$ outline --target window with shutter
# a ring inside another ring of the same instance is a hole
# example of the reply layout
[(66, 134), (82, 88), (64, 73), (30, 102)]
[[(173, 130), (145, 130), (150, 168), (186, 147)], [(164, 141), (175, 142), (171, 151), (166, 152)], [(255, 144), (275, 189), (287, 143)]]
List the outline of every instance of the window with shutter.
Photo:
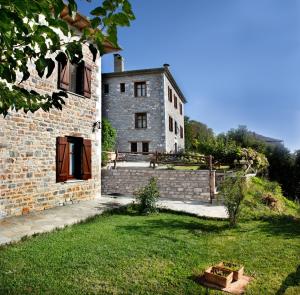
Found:
[(56, 154), (57, 164), (56, 166), (57, 182), (62, 182), (66, 181), (70, 179), (81, 179), (85, 180), (91, 178), (91, 140), (89, 140), (77, 137), (57, 137), (57, 148)]
[(70, 79), (69, 72), (70, 63), (69, 62), (65, 63), (67, 64), (59, 63), (58, 70), (59, 75), (58, 80), (58, 88), (65, 90), (69, 90)]
[(177, 96), (174, 95), (174, 106), (177, 110)]
[(82, 155), (82, 179), (86, 180), (91, 178), (92, 176), (91, 157), (92, 148), (91, 144), (91, 140), (85, 139), (83, 140)]
[(72, 64), (68, 61), (66, 65), (59, 63), (59, 68), (58, 87), (66, 91), (70, 91), (77, 94), (82, 95), (88, 98), (92, 97), (91, 96), (91, 83), (92, 67), (84, 62), (82, 62), (79, 64)]
[(169, 131), (172, 132), (173, 132), (173, 119), (170, 115), (169, 117)]
[(84, 91), (83, 95), (88, 98), (92, 97), (91, 96), (91, 79), (92, 69), (90, 65), (85, 64), (84, 67)]
[(184, 127), (180, 126), (180, 138), (183, 138), (183, 128)]
[(57, 182), (62, 182), (67, 180), (68, 179), (69, 165), (69, 146), (68, 141), (66, 137), (58, 137), (56, 141), (56, 178)]

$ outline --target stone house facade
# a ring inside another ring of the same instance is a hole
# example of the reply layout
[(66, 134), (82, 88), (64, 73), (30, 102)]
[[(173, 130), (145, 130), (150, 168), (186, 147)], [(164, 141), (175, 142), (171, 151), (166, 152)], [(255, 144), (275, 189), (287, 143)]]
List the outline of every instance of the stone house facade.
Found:
[(123, 58), (118, 54), (114, 54), (114, 73), (106, 73), (102, 75), (103, 85), (102, 114), (110, 121), (112, 125), (117, 131), (117, 149), (121, 152), (177, 152), (184, 149), (184, 106), (186, 100), (169, 69), (169, 65), (165, 64), (164, 67), (129, 71), (124, 71), (124, 63)]
[[(34, 113), (29, 113), (10, 111), (6, 117), (0, 116), (0, 219), (4, 217), (24, 214), (32, 211), (41, 210), (82, 200), (95, 198), (100, 193), (101, 175), (101, 131), (95, 128), (95, 123), (101, 121), (101, 75), (100, 70), (101, 62), (99, 57), (94, 63), (88, 45), (83, 45), (84, 65), (77, 68), (69, 63), (63, 66), (57, 64), (51, 76), (46, 79), (40, 78), (35, 71), (31, 71), (31, 76), (27, 81), (22, 83), (25, 88), (43, 94), (50, 94), (60, 88), (66, 90), (68, 94), (62, 111), (52, 108), (48, 113), (41, 110)], [(88, 20), (78, 14), (76, 18), (76, 23), (67, 15), (63, 17), (79, 35), (82, 28), (89, 25)], [(106, 52), (110, 52), (114, 50), (107, 45)]]

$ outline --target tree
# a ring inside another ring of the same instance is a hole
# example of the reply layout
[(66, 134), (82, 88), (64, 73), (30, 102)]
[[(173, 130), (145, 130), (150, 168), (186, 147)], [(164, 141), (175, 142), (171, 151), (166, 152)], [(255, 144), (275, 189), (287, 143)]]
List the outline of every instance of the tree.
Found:
[(105, 118), (103, 118), (102, 121), (102, 164), (104, 167), (107, 163), (108, 159), (108, 154), (105, 152), (113, 151), (115, 147), (116, 141), (116, 135), (117, 135), (116, 131), (112, 126), (110, 122)]
[(246, 193), (247, 185), (247, 179), (243, 174), (239, 173), (234, 175), (227, 176), (220, 186), (220, 194), (223, 199), (223, 202), (229, 217), (229, 221), (231, 226), (235, 226), (237, 224), (241, 209), (241, 204), (245, 197)]
[(283, 146), (268, 146), (266, 153), (269, 163), (269, 175), (270, 180), (276, 181), (281, 184), (283, 191), (285, 195), (292, 199), (294, 198), (294, 188), (295, 190), (294, 181), (294, 159), (291, 154), (289, 150)]
[(200, 142), (206, 142), (213, 139), (214, 138), (214, 134), (212, 129), (210, 128), (205, 124), (194, 120), (190, 120), (189, 117), (185, 116), (184, 120), (185, 128), (185, 146), (186, 150), (191, 151), (195, 151), (197, 148), (197, 144)]
[(64, 91), (54, 92), (50, 95), (42, 95), (34, 91), (27, 90), (22, 87), (22, 83), (30, 78), (29, 64), (33, 64), (35, 69), (40, 77), (49, 78), (55, 67), (55, 60), (65, 64), (68, 58), (71, 63), (79, 64), (83, 58), (82, 49), (82, 44), (88, 44), (95, 60), (98, 53), (103, 55), (104, 42), (110, 42), (113, 46), (118, 47), (117, 26), (129, 26), (131, 21), (135, 19), (129, 0), (104, 0), (101, 6), (95, 8), (89, 13), (93, 16), (90, 22), (90, 27), (83, 28), (81, 37), (76, 36), (76, 34), (60, 16), (64, 9), (68, 9), (69, 15), (75, 17), (77, 10), (76, 0), (69, 0), (67, 8), (63, 0), (40, 0), (36, 1), (28, 0), (16, 1), (0, 0), (0, 53), (0, 114), (6, 115), (10, 109), (29, 111), (33, 112), (41, 108), (46, 111), (53, 107), (61, 109), (68, 94)]

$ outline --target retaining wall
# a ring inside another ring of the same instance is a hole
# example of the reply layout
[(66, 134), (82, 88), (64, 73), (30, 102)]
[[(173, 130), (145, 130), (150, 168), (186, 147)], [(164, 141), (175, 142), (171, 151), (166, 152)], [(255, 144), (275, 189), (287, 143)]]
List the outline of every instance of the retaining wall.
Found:
[(209, 170), (190, 171), (170, 170), (159, 170), (148, 168), (119, 168), (109, 170), (103, 169), (101, 174), (102, 180), (102, 194), (116, 194), (131, 195), (142, 187), (146, 185), (151, 177), (156, 177), (161, 197), (183, 200), (191, 200), (196, 199), (198, 200), (209, 201), (210, 197), (209, 176)]

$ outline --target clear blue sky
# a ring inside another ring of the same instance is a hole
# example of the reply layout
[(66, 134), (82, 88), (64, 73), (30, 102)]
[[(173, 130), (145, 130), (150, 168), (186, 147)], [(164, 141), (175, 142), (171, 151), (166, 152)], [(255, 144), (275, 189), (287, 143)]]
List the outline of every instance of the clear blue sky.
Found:
[[(187, 115), (191, 118), (205, 123), (217, 133), (226, 131), (239, 125), (247, 125), (249, 129), (267, 136), (283, 139), (286, 146), (292, 150), (300, 149), (300, 0), (135, 0), (131, 0), (136, 17), (130, 28), (122, 28), (119, 32), (119, 42), (123, 49), (121, 53), (125, 59), (126, 70), (156, 67), (169, 62), (171, 71), (188, 100), (185, 110)], [(112, 71), (112, 55), (103, 57), (103, 72)], [(81, 1), (80, 10), (87, 14), (89, 5)]]

